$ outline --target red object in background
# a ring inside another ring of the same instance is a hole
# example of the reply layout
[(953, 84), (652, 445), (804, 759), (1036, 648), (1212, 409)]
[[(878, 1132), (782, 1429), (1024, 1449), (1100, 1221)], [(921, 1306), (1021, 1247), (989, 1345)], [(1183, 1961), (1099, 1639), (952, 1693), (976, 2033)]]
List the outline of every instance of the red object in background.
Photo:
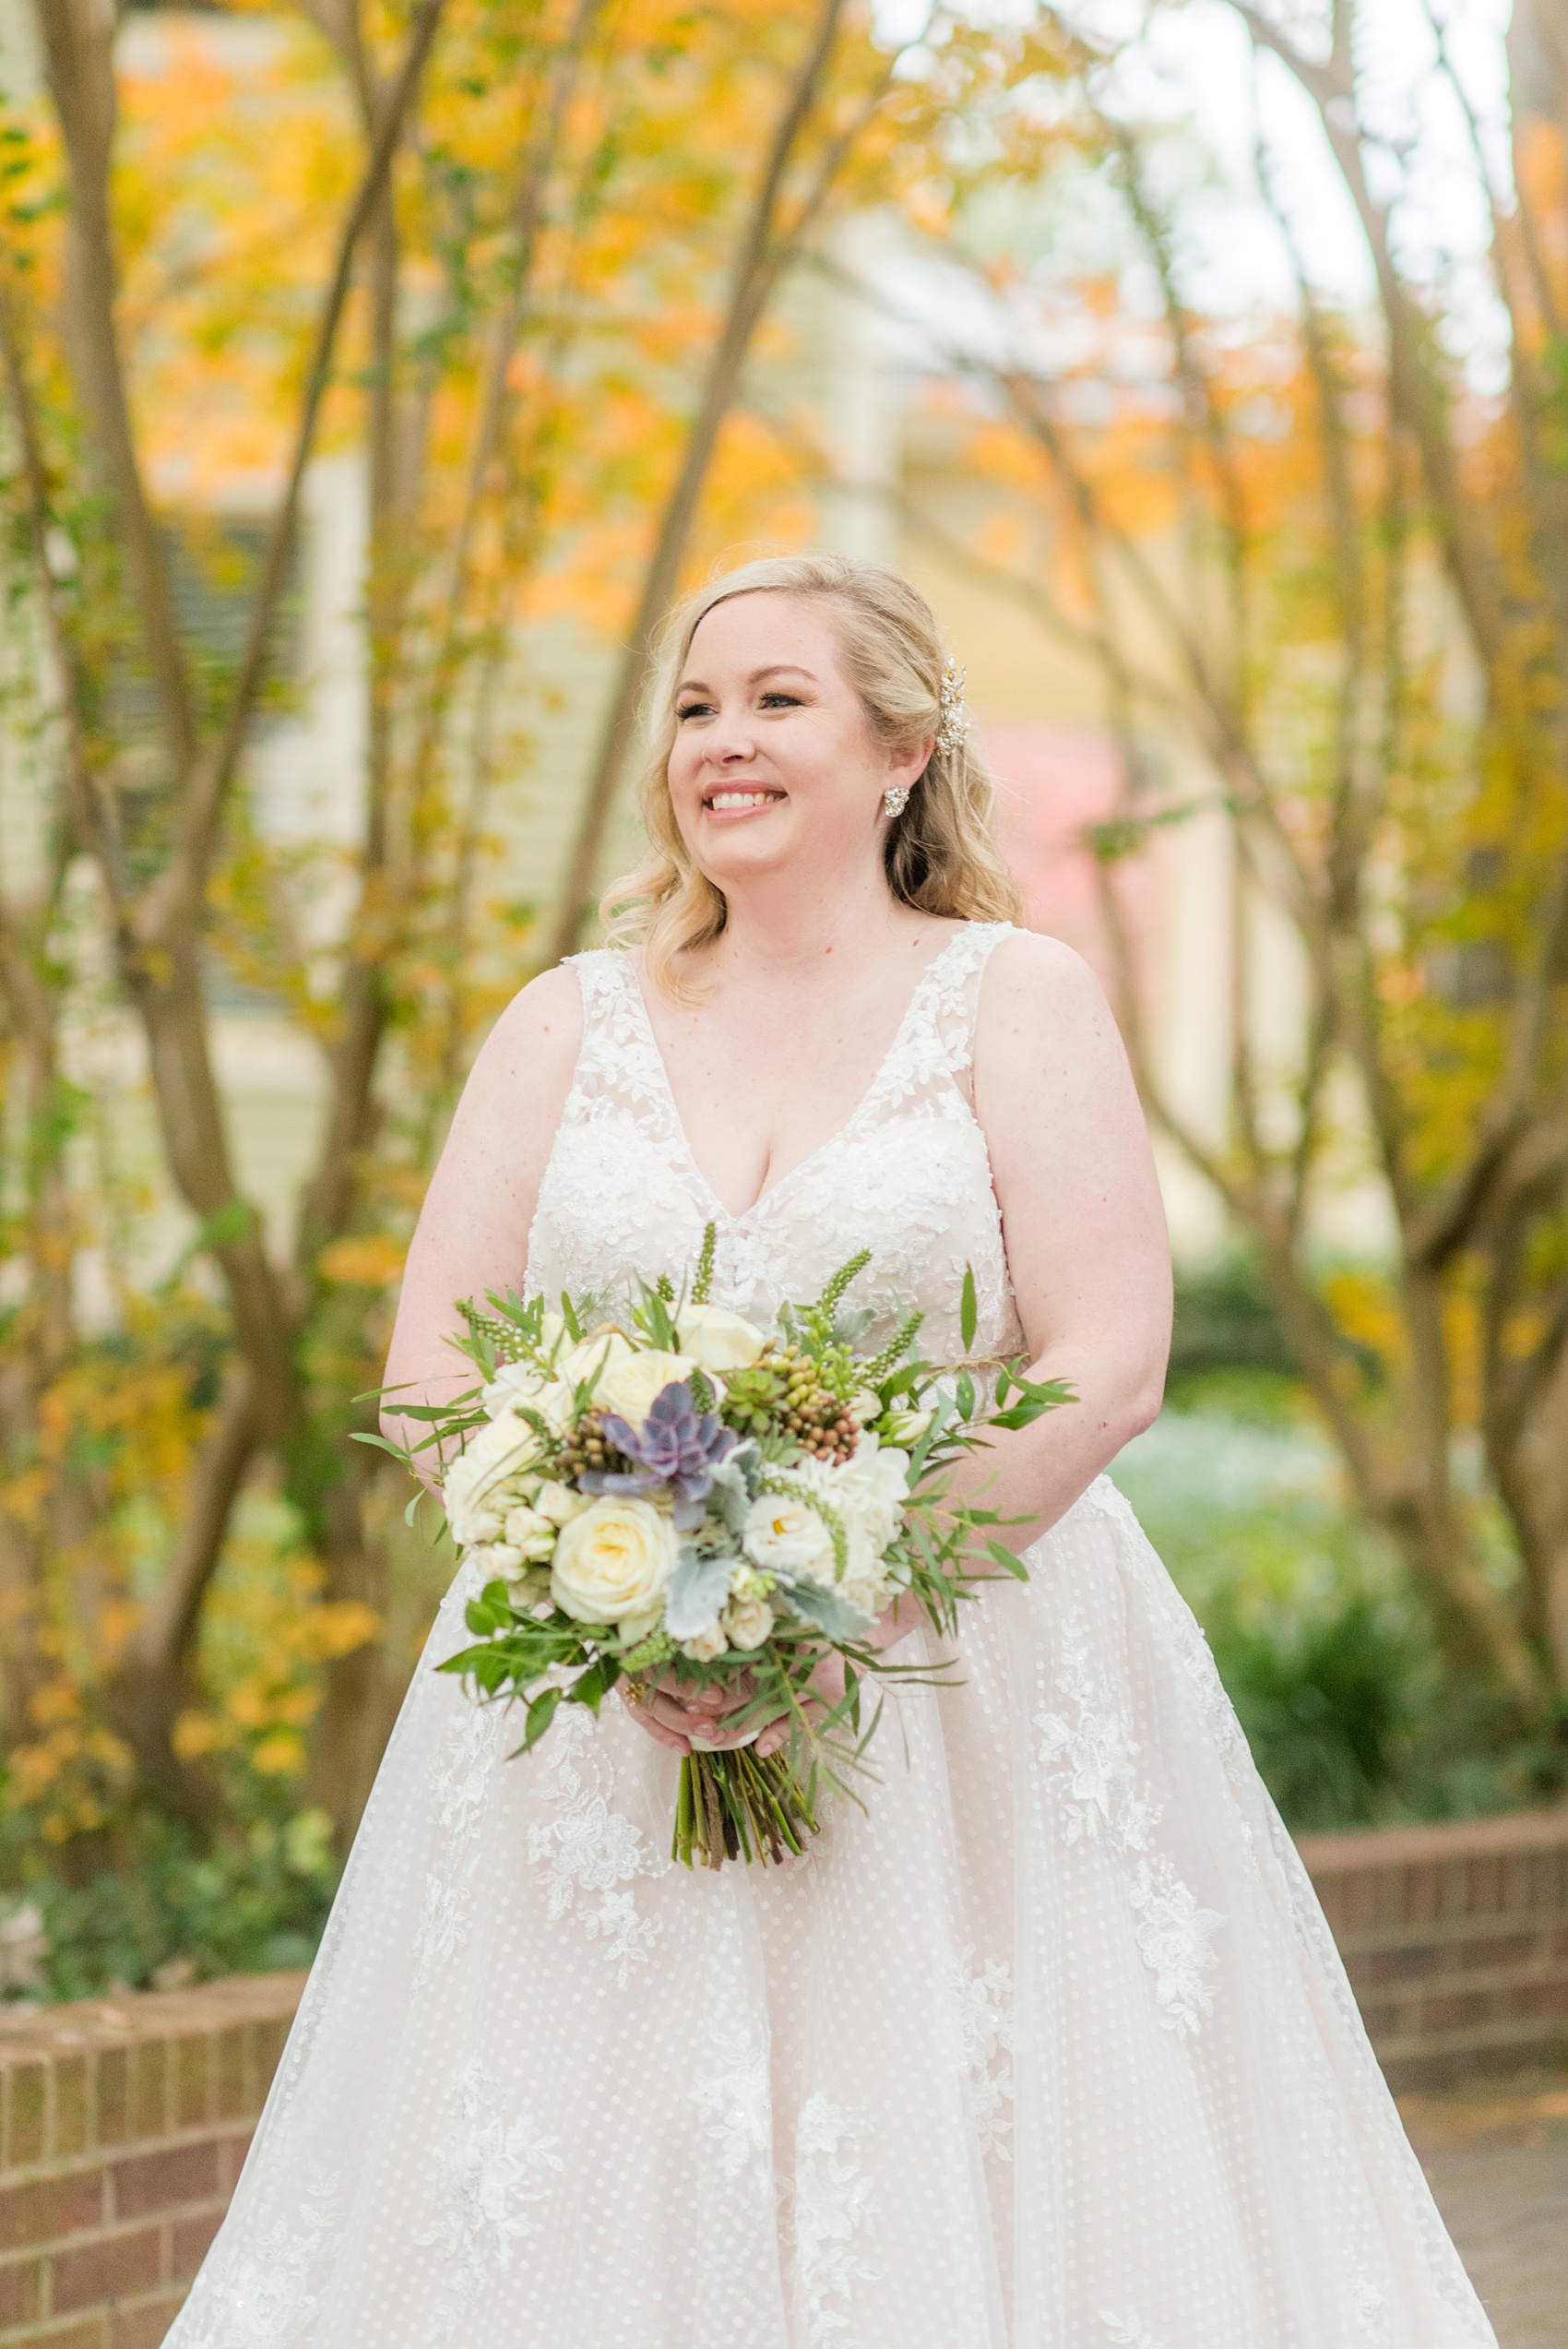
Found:
[[(1084, 840), (1087, 828), (1111, 819), (1121, 809), (1123, 787), (1122, 753), (1112, 738), (1043, 722), (983, 724), (982, 747), (997, 780), (999, 831), (1005, 861), (1024, 893), (1028, 926), (1069, 944), (1088, 960), (1114, 1003), (1119, 990), (1100, 903), (1096, 860)], [(1146, 853), (1122, 859), (1113, 869), (1113, 886), (1130, 943), (1137, 992), (1144, 992), (1157, 907), (1154, 863)]]

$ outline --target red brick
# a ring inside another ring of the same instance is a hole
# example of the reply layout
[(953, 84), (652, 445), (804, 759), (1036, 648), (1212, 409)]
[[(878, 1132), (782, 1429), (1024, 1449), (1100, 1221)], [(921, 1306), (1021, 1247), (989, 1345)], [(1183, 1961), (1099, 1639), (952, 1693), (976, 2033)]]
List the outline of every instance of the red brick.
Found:
[(256, 2069), (255, 2091), (258, 2100), (264, 2098), (275, 2073), (291, 2026), (291, 2018), (283, 2017), (262, 2020), (255, 2026), (255, 2050)]
[(103, 2219), (103, 2177), (97, 2167), (64, 2177), (0, 2188), (0, 2250), (42, 2248), (65, 2237), (99, 2226)]
[(219, 2169), (220, 2188), (226, 2195), (232, 2192), (251, 2145), (254, 2130), (220, 2140), (219, 2153)]
[(152, 2225), (130, 2234), (112, 2236), (56, 2256), (52, 2262), (53, 2307), (63, 2313), (93, 2306), (129, 2293), (145, 2291), (160, 2282), (160, 2228)]
[(129, 2135), (134, 2140), (152, 2139), (167, 2135), (171, 2127), (168, 2090), (169, 2044), (159, 2037), (136, 2044), (129, 2051), (133, 2068)]
[(171, 2272), (175, 2282), (187, 2283), (192, 2279), (217, 2234), (225, 2214), (222, 2208), (193, 2214), (174, 2222), (172, 2230), (172, 2246)]
[[(110, 2320), (109, 2342), (112, 2349), (159, 2349), (184, 2298), (184, 2291), (142, 2305), (134, 2310), (116, 2310)], [(51, 2342), (45, 2349), (53, 2349)]]
[(247, 2111), (247, 2034), (244, 2026), (236, 2023), (213, 2035), (212, 2045), (213, 2117), (222, 2119), (235, 2119), (244, 2116)]
[(20, 2166), (43, 2159), (47, 2099), (46, 2067), (41, 2062), (8, 2066), (5, 2076), (6, 2109), (5, 2144), (0, 2149), (0, 2169)]
[(0, 2265), (0, 2328), (7, 2328), (30, 2320), (38, 2315), (41, 2302), (41, 2261), (36, 2258), (28, 2258)]
[(199, 2126), (209, 2118), (209, 2049), (207, 2033), (199, 2033), (173, 2040), (170, 2045), (174, 2084), (175, 2125), (181, 2128)]
[(97, 2057), (96, 2105), (96, 2142), (105, 2147), (125, 2142), (129, 2128), (129, 2054), (125, 2047), (101, 2049)]
[(62, 2331), (52, 2330), (42, 2336), (41, 2349), (104, 2349), (107, 2320), (101, 2314), (95, 2314)]
[(206, 2200), (220, 2191), (217, 2141), (206, 2140), (118, 2161), (111, 2168), (113, 2217), (127, 2219), (167, 2211), (177, 2205)]
[(55, 2160), (83, 2153), (89, 2144), (89, 2059), (84, 2054), (58, 2059), (53, 2068), (53, 2111), (51, 2133), (51, 2156)]

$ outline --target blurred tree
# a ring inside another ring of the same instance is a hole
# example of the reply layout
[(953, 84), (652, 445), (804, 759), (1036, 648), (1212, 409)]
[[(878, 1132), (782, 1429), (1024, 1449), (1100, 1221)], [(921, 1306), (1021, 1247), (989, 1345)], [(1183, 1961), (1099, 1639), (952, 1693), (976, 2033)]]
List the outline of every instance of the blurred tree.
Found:
[[(743, 477), (755, 457), (723, 429), (772, 289), (834, 199), (939, 113), (837, 0), (602, 8), (597, 0), (315, 0), (234, 65), (189, 21), (168, 20), (160, 74), (117, 62), (115, 16), (89, 0), (37, 0), (50, 104), (1, 123), (4, 586), (10, 619), (0, 731), (26, 849), (0, 882), (7, 1274), (0, 1396), (0, 1677), (10, 1790), (67, 1845), (148, 1793), (190, 1820), (214, 1812), (233, 1723), (215, 1723), (196, 1660), (208, 1599), (246, 1490), (279, 1478), (299, 1542), (294, 1602), (310, 1620), (281, 1663), (240, 1674), (230, 1692), (257, 1770), (297, 1771), (313, 1694), (312, 1785), (345, 1838), (356, 1822), (407, 1668), (374, 1635), (386, 1604), (386, 1463), (346, 1439), (378, 1374), (387, 1291), (471, 1045), (527, 960), (528, 909), (492, 907), (482, 889), (519, 622), (548, 598), (647, 634), (674, 590), (709, 472)], [(296, 688), (281, 658), (304, 483), (318, 451), (360, 443), (369, 480), (365, 763), (352, 841), (283, 845), (258, 822), (246, 784), (258, 721)], [(266, 993), (319, 1048), (327, 1080), (319, 1144), (285, 1257), (268, 1243), (232, 1144), (213, 1048), (216, 966)], [(125, 1060), (124, 1014), (139, 1034), (165, 1176), (194, 1224), (184, 1261), (160, 1290), (138, 1285), (132, 1242), (149, 1203), (90, 1143), (91, 1091), (76, 1080), (94, 1034)], [(229, 462), (268, 472), (279, 490), (258, 544), (177, 536), (156, 484)], [(242, 626), (215, 628), (218, 569), (239, 562)], [(115, 1296), (83, 1311), (88, 1248), (107, 1249)], [(583, 888), (611, 784), (601, 777), (584, 816)]]
[[(1491, 234), (1476, 269), (1441, 263), (1412, 220), (1429, 156), (1386, 133), (1358, 69), (1360, 27), (1353, 0), (1302, 17), (1234, 0), (1257, 54), (1310, 99), (1371, 253), (1377, 314), (1352, 316), (1310, 280), (1266, 147), (1256, 169), (1297, 280), (1298, 313), (1238, 329), (1190, 302), (1181, 185), (1163, 139), (1129, 118), (1114, 51), (1080, 50), (1077, 185), (1115, 196), (1122, 263), (1141, 260), (1158, 315), (1128, 318), (1112, 279), (1075, 288), (1078, 357), (1062, 367), (953, 350), (951, 364), (993, 387), (1001, 419), (976, 435), (975, 454), (1038, 519), (1031, 559), (968, 554), (1098, 667), (1125, 753), (1125, 809), (1095, 835), (1107, 921), (1121, 948), (1124, 1025), (1153, 1119), (1215, 1186), (1267, 1272), (1291, 1350), (1339, 1447), (1358, 1505), (1398, 1541), (1461, 1655), (1479, 1661), (1531, 1722), (1568, 1718), (1568, 46), (1550, 0), (1521, 0), (1513, 16), (1511, 95), (1481, 120), (1432, 13), (1428, 74), (1466, 127)], [(1158, 1080), (1114, 880), (1118, 862), (1200, 805), (1228, 812), (1235, 851), (1229, 1133), (1204, 1132)], [(1028, 121), (1015, 122), (1003, 158), (923, 225), (988, 292), (1004, 350), (1027, 352), (1041, 304), (1028, 253), (996, 227), (998, 181), (1039, 189)], [(1396, 1238), (1391, 1270), (1324, 1275), (1319, 1210), (1338, 1187), (1370, 1174), (1385, 1193)], [(1482, 1536), (1486, 1494), (1464, 1464), (1474, 1436), (1517, 1540), (1518, 1581), (1500, 1578)], [(1156, 735), (1197, 757), (1207, 785), (1172, 803), (1144, 754)], [(1292, 1043), (1262, 990), (1299, 970), (1305, 1009)], [(1262, 966), (1259, 950), (1284, 927), (1295, 951)]]

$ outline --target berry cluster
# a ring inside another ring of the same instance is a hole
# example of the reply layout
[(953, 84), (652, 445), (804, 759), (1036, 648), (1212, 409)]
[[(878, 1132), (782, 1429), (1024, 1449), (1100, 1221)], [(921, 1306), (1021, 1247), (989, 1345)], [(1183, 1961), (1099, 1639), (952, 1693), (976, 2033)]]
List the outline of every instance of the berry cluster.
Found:
[(561, 1478), (576, 1484), (588, 1471), (624, 1471), (629, 1464), (605, 1436), (601, 1414), (591, 1408), (562, 1443), (556, 1472)]

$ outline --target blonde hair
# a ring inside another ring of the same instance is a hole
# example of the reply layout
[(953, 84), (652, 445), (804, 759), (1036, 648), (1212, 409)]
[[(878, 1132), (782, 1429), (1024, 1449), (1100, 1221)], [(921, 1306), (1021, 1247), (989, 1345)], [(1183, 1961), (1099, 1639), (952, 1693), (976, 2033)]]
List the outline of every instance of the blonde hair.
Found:
[[(642, 944), (650, 980), (675, 1000), (693, 1001), (699, 992), (677, 975), (677, 958), (714, 940), (726, 925), (724, 894), (695, 866), (675, 819), (667, 769), (677, 729), (676, 693), (696, 626), (715, 606), (736, 596), (768, 591), (822, 603), (832, 617), (842, 671), (858, 694), (874, 741), (895, 751), (939, 730), (945, 651), (932, 609), (915, 588), (889, 568), (843, 555), (814, 554), (754, 560), (712, 580), (680, 605), (667, 622), (647, 703), (650, 752), (637, 788), (648, 853), (637, 869), (611, 884), (599, 907), (603, 934), (614, 945)], [(1017, 921), (1023, 901), (1000, 856), (994, 836), (994, 786), (984, 763), (967, 736), (933, 750), (901, 816), (888, 823), (884, 870), (895, 899), (934, 916)]]

